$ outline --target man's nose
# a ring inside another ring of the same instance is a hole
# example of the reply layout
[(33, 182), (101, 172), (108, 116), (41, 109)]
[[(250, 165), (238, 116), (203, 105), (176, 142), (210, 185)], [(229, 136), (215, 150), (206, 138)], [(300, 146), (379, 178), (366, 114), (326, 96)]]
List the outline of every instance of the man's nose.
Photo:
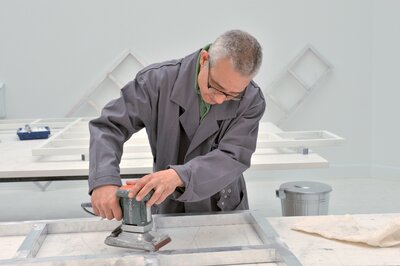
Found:
[(215, 95), (214, 100), (215, 100), (217, 104), (221, 104), (225, 101), (226, 97), (225, 95)]

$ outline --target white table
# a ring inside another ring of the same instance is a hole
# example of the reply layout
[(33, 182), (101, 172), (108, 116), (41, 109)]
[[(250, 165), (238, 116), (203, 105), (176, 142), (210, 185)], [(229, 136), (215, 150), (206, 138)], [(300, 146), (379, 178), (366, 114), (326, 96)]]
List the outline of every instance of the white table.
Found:
[[(49, 142), (48, 140), (34, 140), (20, 141), (12, 128), (16, 128), (18, 125), (23, 126), (28, 120), (18, 120), (14, 121), (0, 120), (0, 138), (2, 141), (0, 144), (0, 182), (33, 181), (74, 180), (82, 180), (87, 179), (89, 165), (88, 160), (82, 160), (80, 154), (33, 156), (32, 150)], [(265, 141), (269, 133), (274, 132), (283, 132), (279, 128), (270, 123), (261, 123), (259, 135), (259, 140), (264, 148), (258, 148), (252, 158), (252, 162), (251, 169), (260, 170), (294, 169), (315, 168), (328, 167), (328, 161), (317, 154), (311, 151), (303, 155), (300, 148), (265, 148)], [(142, 146), (141, 151), (135, 152), (124, 153), (120, 166), (122, 178), (134, 178), (152, 172), (153, 163), (152, 154), (148, 151), (144, 151)], [(52, 130), (52, 135), (56, 135), (65, 128), (72, 120), (63, 121), (43, 120), (44, 121), (35, 123), (39, 125), (49, 125)], [(143, 145), (143, 140), (146, 141), (144, 130), (138, 133), (139, 142), (135, 142), (136, 133), (132, 138), (133, 142), (130, 150), (134, 150), (135, 145)], [(88, 144), (88, 130), (84, 139), (78, 139)], [(82, 121), (87, 124), (88, 119)]]

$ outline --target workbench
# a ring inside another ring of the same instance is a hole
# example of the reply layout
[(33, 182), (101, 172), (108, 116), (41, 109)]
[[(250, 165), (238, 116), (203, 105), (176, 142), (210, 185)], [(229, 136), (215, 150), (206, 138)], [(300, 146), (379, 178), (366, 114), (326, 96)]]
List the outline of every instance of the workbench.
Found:
[[(369, 265), (400, 265), (400, 246), (385, 248), (376, 248), (365, 245), (331, 240), (314, 235), (291, 230), (292, 226), (305, 217), (281, 217), (267, 218), (250, 211), (205, 214), (199, 215), (153, 215), (156, 230), (170, 235), (173, 241), (156, 252), (147, 252), (107, 246), (103, 242), (105, 238), (120, 222), (89, 218), (70, 220), (42, 221), (7, 223), (0, 223), (0, 265), (100, 265), (237, 265)], [(359, 223), (369, 226), (381, 226), (400, 214), (371, 214), (367, 215), (352, 215)]]
[[(88, 157), (89, 136), (88, 125), (89, 118), (61, 118), (59, 119), (38, 119), (0, 120), (0, 182), (37, 181), (72, 180), (87, 180), (89, 166)], [(343, 139), (328, 132), (300, 132), (294, 136), (290, 135), (271, 123), (265, 122), (260, 124), (259, 136), (256, 150), (251, 160), (251, 169), (258, 170), (299, 169), (328, 167), (328, 161), (310, 149), (316, 146), (333, 146), (341, 143)], [(148, 142), (145, 130), (141, 130), (132, 137), (124, 146), (124, 153), (120, 165), (121, 178), (137, 178), (153, 171), (153, 159)], [(33, 126), (49, 126), (52, 132), (51, 139), (46, 139), (20, 141), (15, 133), (18, 128), (26, 124)], [(276, 135), (286, 133), (285, 137)], [(299, 139), (294, 138), (299, 135)]]
[[(372, 247), (365, 244), (345, 242), (341, 241), (327, 239), (313, 234), (309, 234), (289, 229), (295, 224), (303, 218), (301, 217), (276, 217), (267, 219), (279, 236), (282, 241), (287, 245), (289, 250), (296, 256), (303, 265), (324, 265), (335, 266), (344, 265), (348, 266), (353, 265), (375, 265), (400, 265), (400, 245), (386, 248), (382, 248)], [(388, 214), (362, 214), (352, 215), (359, 224), (369, 228), (377, 228), (382, 227), (387, 224), (391, 220), (397, 217), (400, 217), (400, 213), (392, 213)]]

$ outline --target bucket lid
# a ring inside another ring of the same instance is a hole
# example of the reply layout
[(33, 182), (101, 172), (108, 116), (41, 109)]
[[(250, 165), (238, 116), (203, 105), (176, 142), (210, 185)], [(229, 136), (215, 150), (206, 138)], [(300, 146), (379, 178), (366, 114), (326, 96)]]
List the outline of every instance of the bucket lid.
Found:
[(332, 187), (326, 184), (318, 182), (308, 181), (297, 181), (295, 182), (288, 182), (281, 185), (279, 190), (281, 191), (283, 190), (286, 192), (292, 193), (311, 194), (327, 193), (332, 191)]

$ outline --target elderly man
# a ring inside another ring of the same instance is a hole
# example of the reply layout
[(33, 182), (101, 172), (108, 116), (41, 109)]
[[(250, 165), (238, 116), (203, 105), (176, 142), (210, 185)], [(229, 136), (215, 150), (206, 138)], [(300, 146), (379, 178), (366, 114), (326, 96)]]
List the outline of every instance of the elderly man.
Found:
[(154, 161), (154, 172), (126, 183), (135, 185), (129, 195), (140, 201), (149, 191), (155, 190), (147, 205), (153, 207), (153, 213), (171, 213), (225, 211), (249, 209), (243, 172), (250, 166), (251, 156), (255, 150), (259, 124), (265, 109), (265, 102), (261, 89), (252, 80), (260, 68), (262, 57), (261, 46), (253, 36), (241, 30), (232, 30), (224, 33), (211, 44), (181, 59), (150, 65), (139, 72), (134, 80), (129, 83), (122, 89), (120, 98), (112, 101), (105, 106), (100, 117), (90, 122), (90, 158), (89, 191), (91, 195), (93, 209), (96, 214), (108, 219), (121, 219), (122, 214), (115, 191), (122, 184), (119, 174), (119, 165), (123, 151), (123, 144), (136, 132), (145, 128), (148, 136)]

